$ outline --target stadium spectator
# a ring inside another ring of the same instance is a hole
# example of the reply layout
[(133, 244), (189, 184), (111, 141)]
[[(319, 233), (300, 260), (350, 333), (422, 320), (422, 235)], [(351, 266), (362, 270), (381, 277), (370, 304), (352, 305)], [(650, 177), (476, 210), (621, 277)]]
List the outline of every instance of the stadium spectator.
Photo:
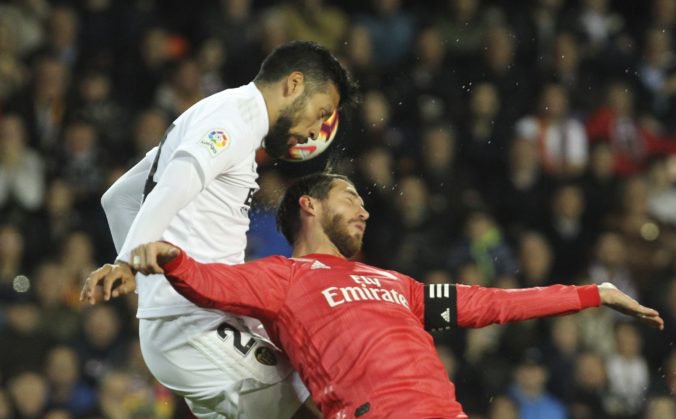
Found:
[(659, 132), (659, 127), (651, 117), (640, 118), (636, 115), (633, 90), (628, 84), (620, 82), (611, 83), (608, 87), (604, 104), (592, 112), (587, 119), (586, 124), (587, 135), (591, 141), (608, 143), (612, 151), (615, 171), (622, 176), (630, 176), (642, 171), (646, 163), (651, 156), (672, 154), (676, 153), (676, 142), (673, 138), (667, 137)]
[(471, 87), (467, 112), (461, 115), (458, 130), (459, 154), (458, 158), (465, 166), (472, 167), (479, 187), (484, 194), (488, 195), (495, 179), (500, 177), (505, 170), (510, 139), (511, 121), (506, 121), (504, 115), (498, 91), (495, 85), (489, 82), (482, 82)]
[(619, 416), (630, 416), (638, 414), (643, 408), (649, 383), (649, 374), (647, 364), (641, 353), (642, 347), (642, 339), (639, 332), (634, 325), (629, 323), (619, 322), (615, 327), (616, 352), (607, 361), (607, 366), (609, 386), (609, 396), (612, 400), (610, 408), (612, 414)]
[(595, 237), (602, 230), (605, 220), (608, 215), (617, 205), (618, 196), (620, 185), (620, 181), (614, 170), (613, 164), (613, 153), (608, 143), (596, 143), (591, 146), (589, 165), (586, 172), (583, 176), (580, 184), (584, 191), (585, 211), (585, 226)]
[(9, 380), (8, 387), (10, 397), (15, 408), (15, 417), (22, 419), (39, 419), (47, 409), (48, 397), (48, 387), (47, 382), (44, 376), (36, 372), (30, 371), (25, 371), (13, 377)]
[(534, 419), (539, 418), (558, 419), (562, 419), (566, 418), (564, 406), (560, 400), (547, 392), (546, 387), (547, 380), (549, 379), (548, 372), (543, 362), (542, 355), (538, 349), (534, 348), (528, 348), (524, 354), (524, 358), (519, 363), (516, 367), (515, 374), (514, 383), (510, 390), (510, 395), (514, 398), (519, 409), (519, 417), (522, 419)]
[(76, 352), (73, 348), (66, 346), (55, 346), (47, 355), (45, 369), (45, 375), (50, 388), (48, 394), (49, 400), (48, 405), (51, 408), (61, 408), (66, 410), (74, 416), (82, 416), (92, 411), (96, 405), (96, 396), (92, 388), (80, 380), (80, 369), (78, 356)]
[(606, 408), (609, 400), (607, 371), (603, 357), (598, 353), (591, 351), (586, 351), (577, 356), (573, 372), (574, 376), (574, 386), (572, 392), (567, 401), (571, 419), (608, 419), (612, 417)]
[(551, 273), (554, 257), (551, 247), (545, 236), (536, 231), (526, 231), (519, 237), (518, 246), (519, 270), (517, 277), (519, 281), (519, 285), (524, 287), (541, 286), (553, 283), (551, 277)]
[(36, 297), (41, 309), (40, 327), (41, 333), (58, 342), (68, 342), (75, 338), (80, 328), (80, 316), (77, 310), (69, 304), (67, 293), (70, 285), (70, 280), (65, 269), (57, 263), (46, 261), (38, 266), (33, 274), (33, 279)]
[(553, 250), (554, 262), (551, 273), (555, 282), (571, 283), (581, 273), (588, 262), (589, 244), (593, 239), (589, 230), (585, 229), (584, 218), (585, 205), (583, 192), (580, 187), (572, 183), (564, 183), (556, 188), (552, 194), (550, 210), (550, 216), (546, 225), (542, 228)]
[(527, 139), (536, 144), (540, 161), (544, 170), (550, 175), (564, 179), (578, 176), (582, 174), (586, 167), (588, 158), (588, 142), (586, 133), (581, 123), (570, 116), (569, 99), (568, 93), (561, 84), (550, 83), (544, 86), (538, 102), (538, 109), (535, 115), (529, 116), (518, 121), (516, 127), (516, 132), (519, 137)]
[(339, 46), (340, 42), (344, 40), (348, 24), (348, 18), (342, 10), (326, 1), (322, 0), (294, 0), (280, 7), (289, 31), (289, 36), (293, 39), (303, 39), (317, 42), (332, 50), (336, 50)]
[(6, 219), (16, 218), (21, 219), (21, 215), (37, 210), (41, 205), (44, 197), (45, 169), (42, 156), (28, 146), (28, 141), (24, 124), (21, 118), (15, 114), (7, 114), (0, 121), (0, 212), (5, 214)]
[(412, 45), (415, 34), (415, 18), (407, 9), (403, 8), (401, 0), (371, 0), (366, 11), (357, 16), (357, 21), (365, 27), (370, 34), (373, 45), (374, 64), (384, 72), (388, 72), (388, 67), (400, 65), (407, 55)]

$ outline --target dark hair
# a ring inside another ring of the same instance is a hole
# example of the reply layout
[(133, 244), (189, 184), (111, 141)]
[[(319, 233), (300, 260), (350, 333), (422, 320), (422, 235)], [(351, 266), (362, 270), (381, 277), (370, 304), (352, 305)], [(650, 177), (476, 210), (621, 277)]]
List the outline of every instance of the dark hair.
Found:
[(321, 172), (308, 175), (301, 178), (294, 182), (286, 191), (278, 207), (276, 218), (278, 231), (281, 231), (289, 243), (293, 245), (300, 226), (300, 213), (299, 198), (306, 195), (322, 200), (327, 198), (335, 180), (339, 179), (353, 184), (348, 178), (342, 175)]
[(302, 72), (309, 84), (322, 85), (329, 81), (333, 82), (336, 86), (340, 96), (340, 107), (344, 109), (352, 107), (358, 103), (358, 86), (351, 78), (347, 71), (330, 51), (317, 43), (308, 41), (293, 41), (277, 48), (265, 58), (254, 81), (267, 82), (275, 82), (295, 71)]

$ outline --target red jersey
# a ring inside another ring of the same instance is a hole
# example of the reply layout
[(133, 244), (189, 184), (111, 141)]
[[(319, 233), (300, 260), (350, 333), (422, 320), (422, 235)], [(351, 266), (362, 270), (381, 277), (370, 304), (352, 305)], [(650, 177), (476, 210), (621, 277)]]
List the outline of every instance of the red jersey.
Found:
[[(425, 285), (403, 274), (324, 254), (313, 254), (300, 258), (270, 257), (239, 265), (205, 264), (198, 263), (182, 253), (164, 266), (165, 274), (176, 290), (197, 305), (258, 318), (265, 326), (272, 340), (286, 352), (294, 368), (298, 371), (325, 417), (338, 419), (359, 417), (367, 419), (384, 418), (468, 418), (455, 398), (455, 390), (436, 353), (432, 337), (424, 328), (425, 324), (447, 324), (462, 327), (480, 327), (491, 324), (573, 312), (601, 304), (597, 286), (556, 286), (518, 290), (508, 290), (446, 284)], [(448, 305), (436, 307), (434, 301), (450, 301)], [(436, 312), (430, 311), (431, 306), (441, 309)]]

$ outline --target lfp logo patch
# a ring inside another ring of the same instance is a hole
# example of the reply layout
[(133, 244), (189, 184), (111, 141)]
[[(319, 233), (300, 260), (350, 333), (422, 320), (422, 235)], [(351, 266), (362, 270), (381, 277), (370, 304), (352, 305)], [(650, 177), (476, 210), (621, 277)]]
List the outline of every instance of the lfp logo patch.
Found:
[(208, 132), (204, 138), (199, 142), (204, 145), (208, 148), (210, 154), (214, 156), (218, 154), (228, 147), (229, 143), (229, 138), (224, 130), (220, 129), (215, 129)]

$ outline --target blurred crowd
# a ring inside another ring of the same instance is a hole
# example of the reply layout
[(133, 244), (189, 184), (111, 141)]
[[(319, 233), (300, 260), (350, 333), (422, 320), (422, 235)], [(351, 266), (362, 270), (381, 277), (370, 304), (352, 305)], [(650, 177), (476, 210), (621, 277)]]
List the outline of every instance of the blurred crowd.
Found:
[(353, 177), (371, 213), (361, 259), (369, 263), (401, 271), (429, 283), (448, 281), (497, 287), (519, 287), (610, 282), (660, 312), (667, 325), (660, 333), (605, 310), (592, 310), (578, 315), (436, 335), (437, 348), (470, 418), (676, 419), (676, 74), (676, 1), (544, 0), (439, 0), (418, 2), (398, 0), (222, 0), (218, 1), (142, 0), (0, 0), (0, 419), (189, 418), (184, 403), (158, 384), (145, 369), (138, 342), (134, 297), (88, 308), (77, 300), (83, 278), (100, 264), (114, 260), (115, 252), (98, 199), (106, 188), (157, 143), (172, 120), (196, 101), (220, 90), (250, 82), (262, 60), (273, 48), (293, 39), (316, 40), (334, 51), (362, 85), (363, 100), (356, 112), (341, 117), (341, 129), (330, 153), (305, 164), (277, 163), (260, 154), (261, 189), (255, 197), (248, 253), (250, 259), (291, 250), (274, 228), (274, 207), (290, 178), (327, 167)]

